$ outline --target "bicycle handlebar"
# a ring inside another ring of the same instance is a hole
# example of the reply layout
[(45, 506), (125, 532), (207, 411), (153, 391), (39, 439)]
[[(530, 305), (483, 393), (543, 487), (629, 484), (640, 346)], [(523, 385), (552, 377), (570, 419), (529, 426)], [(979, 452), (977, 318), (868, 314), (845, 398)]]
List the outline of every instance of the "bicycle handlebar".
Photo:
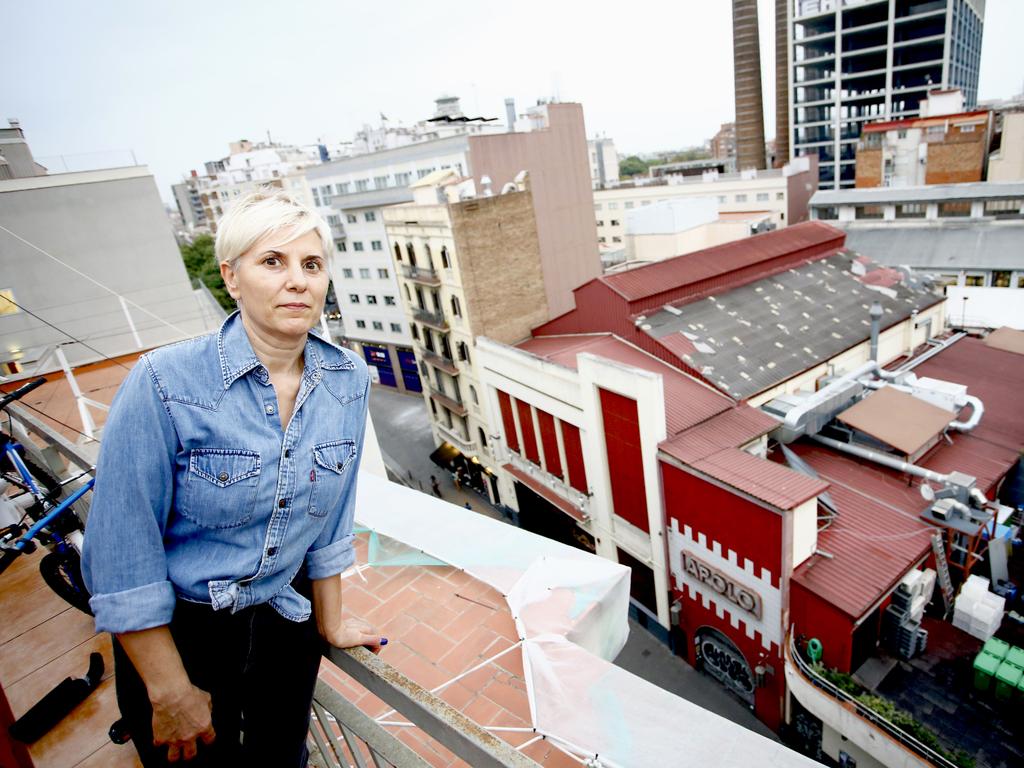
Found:
[(26, 384), (10, 393), (0, 397), (0, 411), (14, 401), (22, 398), (30, 392), (46, 383), (47, 379), (43, 376)]

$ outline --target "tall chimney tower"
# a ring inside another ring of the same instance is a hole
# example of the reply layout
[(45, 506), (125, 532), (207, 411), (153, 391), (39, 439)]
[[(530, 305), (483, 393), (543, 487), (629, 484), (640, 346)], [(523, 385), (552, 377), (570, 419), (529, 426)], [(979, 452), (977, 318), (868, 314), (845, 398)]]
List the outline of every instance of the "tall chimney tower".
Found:
[(775, 0), (775, 45), (776, 93), (776, 166), (781, 167), (789, 162), (790, 148), (789, 90), (790, 84), (790, 68), (788, 42), (789, 9), (793, 0)]
[(765, 145), (757, 5), (757, 0), (733, 0), (733, 29), (737, 164), (738, 170), (766, 168)]

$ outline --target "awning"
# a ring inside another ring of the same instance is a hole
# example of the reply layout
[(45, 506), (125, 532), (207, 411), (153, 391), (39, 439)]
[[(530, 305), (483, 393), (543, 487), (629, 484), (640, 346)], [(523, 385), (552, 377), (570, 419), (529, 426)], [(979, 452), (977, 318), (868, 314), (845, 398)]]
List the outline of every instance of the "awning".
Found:
[(548, 502), (578, 522), (584, 522), (584, 516), (580, 509), (529, 475), (510, 464), (504, 464), (503, 468), (510, 473), (513, 477)]
[(462, 455), (462, 452), (457, 448), (448, 442), (444, 442), (430, 455), (429, 459), (439, 466), (445, 469), (450, 469), (452, 461)]

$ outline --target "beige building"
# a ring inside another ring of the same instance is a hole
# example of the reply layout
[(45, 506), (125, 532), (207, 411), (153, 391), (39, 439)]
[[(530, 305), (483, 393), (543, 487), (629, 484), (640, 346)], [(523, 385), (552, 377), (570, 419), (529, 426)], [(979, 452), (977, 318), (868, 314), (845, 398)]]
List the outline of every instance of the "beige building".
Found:
[(987, 180), (991, 182), (1019, 181), (1024, 180), (1024, 110), (1001, 114), (1001, 142), (999, 148), (989, 156)]
[(817, 187), (816, 158), (797, 158), (781, 169), (751, 171), (729, 174), (708, 173), (698, 177), (672, 177), (667, 181), (660, 179), (647, 183), (622, 183), (613, 187), (594, 191), (594, 208), (599, 248), (602, 254), (625, 248), (626, 220), (629, 212), (652, 204), (681, 199), (712, 198), (717, 202), (719, 214), (752, 214), (759, 218), (764, 217), (778, 228), (807, 219), (807, 204)]
[(490, 438), (495, 432), (489, 421), (475, 361), (474, 340), (480, 335), (511, 344), (529, 337), (531, 329), (553, 317), (544, 289), (548, 276), (541, 254), (535, 212), (535, 200), (528, 175), (523, 173), (499, 194), (475, 195), (477, 185), (450, 169), (434, 172), (412, 186), (414, 203), (384, 208), (383, 217), (406, 312), (441, 464), (465, 473), (463, 481), (497, 504), (501, 502)]

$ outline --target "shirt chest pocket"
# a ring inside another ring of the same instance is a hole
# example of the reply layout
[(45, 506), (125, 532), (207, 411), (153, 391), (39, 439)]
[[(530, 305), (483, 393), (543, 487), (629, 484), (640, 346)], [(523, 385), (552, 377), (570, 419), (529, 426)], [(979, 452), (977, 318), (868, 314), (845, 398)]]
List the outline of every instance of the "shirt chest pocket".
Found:
[(337, 509), (341, 501), (345, 488), (351, 482), (347, 471), (356, 455), (355, 443), (351, 440), (342, 440), (323, 443), (313, 447), (313, 468), (311, 474), (312, 486), (309, 509), (309, 514), (315, 517), (322, 517)]
[(247, 522), (253, 514), (261, 464), (259, 452), (237, 449), (195, 449), (190, 452), (189, 466), (182, 498), (176, 508), (182, 515), (201, 526), (209, 528), (228, 528), (240, 526)]

